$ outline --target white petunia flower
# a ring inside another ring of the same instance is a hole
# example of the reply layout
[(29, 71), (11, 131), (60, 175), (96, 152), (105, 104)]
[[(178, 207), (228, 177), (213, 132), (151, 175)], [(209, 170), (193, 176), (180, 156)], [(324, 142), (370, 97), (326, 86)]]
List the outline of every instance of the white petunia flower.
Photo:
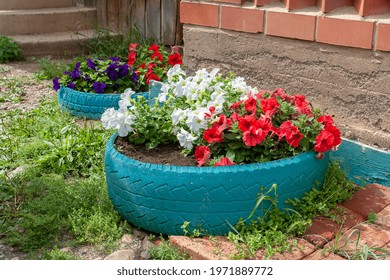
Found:
[(181, 69), (180, 65), (178, 64), (177, 64), (170, 68), (167, 73), (168, 81), (171, 82), (172, 82), (174, 77), (179, 76), (184, 76), (185, 78), (186, 74), (185, 71)]
[(132, 114), (131, 113), (129, 110), (118, 110), (117, 112), (118, 120), (118, 124), (117, 128), (118, 134), (119, 136), (124, 137), (128, 135), (130, 133), (129, 132), (133, 131), (132, 125), (134, 124), (134, 119), (135, 121), (136, 116)]
[(129, 88), (125, 90), (120, 96), (121, 99), (119, 100), (118, 104), (121, 109), (124, 110), (131, 106), (132, 105), (131, 101), (132, 97), (135, 92), (130, 88)]
[(189, 110), (190, 109), (183, 110), (179, 108), (180, 109), (176, 109), (172, 112), (171, 117), (173, 125), (175, 125), (175, 126), (181, 121), (186, 119), (187, 118), (187, 114)]
[(108, 108), (110, 109), (106, 109), (104, 113), (102, 114), (101, 119), (102, 124), (104, 128), (109, 129), (117, 129), (119, 123), (118, 116), (118, 112), (113, 108)]
[(192, 136), (191, 133), (190, 133), (182, 128), (181, 128), (179, 132), (177, 133), (177, 137), (181, 146), (187, 149), (191, 150), (193, 147), (193, 142), (198, 139), (197, 138), (197, 137)]
[(204, 129), (207, 128), (207, 124), (205, 120), (205, 113), (209, 113), (209, 110), (208, 110), (204, 108), (199, 108), (194, 111), (190, 111), (188, 114), (188, 119), (187, 117), (186, 123), (190, 130), (194, 133), (198, 133), (200, 129)]

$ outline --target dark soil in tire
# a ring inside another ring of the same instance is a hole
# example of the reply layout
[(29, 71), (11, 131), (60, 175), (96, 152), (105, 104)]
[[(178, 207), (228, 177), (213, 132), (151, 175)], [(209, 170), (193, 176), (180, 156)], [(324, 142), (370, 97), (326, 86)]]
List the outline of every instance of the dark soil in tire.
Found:
[(154, 149), (148, 149), (141, 145), (135, 145), (129, 142), (126, 137), (117, 137), (115, 141), (115, 146), (118, 151), (123, 154), (131, 158), (144, 162), (167, 165), (184, 166), (196, 166), (196, 162), (193, 156), (184, 157), (181, 153), (181, 149), (178, 144), (169, 144), (160, 146)]

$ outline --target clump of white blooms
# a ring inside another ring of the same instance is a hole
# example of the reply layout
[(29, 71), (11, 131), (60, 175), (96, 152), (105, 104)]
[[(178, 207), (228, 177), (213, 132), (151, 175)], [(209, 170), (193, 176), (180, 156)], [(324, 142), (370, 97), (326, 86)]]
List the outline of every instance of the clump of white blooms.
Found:
[[(236, 77), (222, 78), (217, 68), (209, 72), (205, 69), (198, 70), (194, 76), (186, 76), (186, 73), (181, 69), (180, 65), (176, 65), (167, 72), (168, 81), (163, 85), (156, 101), (165, 104), (166, 112), (170, 117), (172, 128), (172, 132), (176, 137), (181, 147), (188, 150), (193, 149), (195, 143), (201, 136), (213, 117), (221, 113), (239, 99), (244, 100), (253, 89), (245, 83), (244, 79), (240, 77)], [(134, 109), (132, 97), (134, 92), (130, 90), (126, 90), (121, 96), (118, 111), (111, 108), (105, 111), (102, 116), (102, 122), (104, 127), (108, 129), (117, 129), (119, 136), (125, 137), (134, 130), (133, 125), (138, 113)]]
[(129, 133), (133, 131), (133, 124), (137, 114), (135, 108), (131, 104), (131, 96), (135, 93), (132, 89), (128, 89), (123, 93), (121, 94), (121, 98), (119, 102), (119, 107), (118, 111), (113, 108), (108, 109), (102, 114), (101, 119), (103, 127), (107, 129), (117, 129), (119, 136), (124, 137), (128, 135)]
[(245, 83), (243, 78), (239, 77), (231, 79), (223, 79), (218, 75), (219, 69), (216, 68), (210, 72), (205, 69), (198, 70), (194, 76), (185, 77), (187, 76), (181, 69), (178, 64), (169, 70), (168, 75), (168, 82), (164, 84), (158, 98), (160, 102), (165, 102), (171, 98), (175, 107), (171, 115), (172, 123), (174, 127), (173, 131), (176, 135), (181, 146), (186, 149), (191, 150), (195, 141), (199, 138), (207, 127), (213, 117), (223, 112), (223, 110), (231, 106), (236, 101), (238, 96), (241, 99), (245, 98), (253, 89)]

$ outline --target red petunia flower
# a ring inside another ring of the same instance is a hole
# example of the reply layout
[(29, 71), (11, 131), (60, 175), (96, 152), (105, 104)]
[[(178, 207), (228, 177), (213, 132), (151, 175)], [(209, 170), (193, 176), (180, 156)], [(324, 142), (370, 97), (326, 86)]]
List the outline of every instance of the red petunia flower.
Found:
[(311, 109), (307, 106), (309, 106), (309, 104), (306, 100), (305, 97), (306, 99), (305, 95), (299, 95), (293, 94), (294, 102), (297, 108), (297, 112), (300, 114), (305, 114), (309, 116), (313, 115), (312, 114)]
[(147, 49), (152, 51), (155, 52), (159, 52), (159, 46), (157, 44), (153, 44)]
[(129, 66), (133, 66), (134, 62), (135, 64), (136, 58), (137, 53), (135, 52), (130, 52), (128, 56), (128, 64)]
[(134, 43), (130, 43), (129, 47), (129, 51), (131, 52), (135, 52), (137, 50), (138, 44)]
[(239, 128), (243, 133), (247, 131), (254, 125), (256, 121), (255, 117), (254, 117), (250, 115), (246, 115), (245, 117), (241, 117), (238, 121), (239, 122), (238, 125)]
[(277, 98), (272, 98), (261, 100), (261, 107), (264, 115), (269, 118), (270, 117), (274, 114), (275, 114), (276, 110), (280, 107), (280, 105), (276, 99)]
[(330, 126), (334, 124), (334, 121), (332, 117), (328, 115), (324, 115), (320, 117), (316, 120), (321, 123), (322, 123), (326, 126)]
[(242, 101), (236, 101), (238, 102), (234, 102), (231, 106), (230, 108), (236, 110), (240, 109), (240, 105), (244, 102)]
[(232, 125), (232, 120), (228, 118), (223, 114), (222, 113), (219, 117), (218, 121), (216, 123), (218, 126), (218, 131), (221, 132), (225, 130), (226, 129), (230, 128)]
[(149, 75), (148, 76), (146, 82), (147, 85), (149, 85), (151, 80), (159, 81), (161, 80), (156, 74), (152, 73)]
[(294, 147), (298, 147), (300, 142), (304, 136), (299, 131), (298, 127), (294, 126), (291, 121), (285, 121), (279, 128), (277, 131), (278, 137), (279, 135), (279, 140), (284, 137), (285, 137), (288, 144)]
[(251, 147), (255, 146), (259, 144), (266, 138), (267, 134), (267, 132), (261, 129), (262, 128), (258, 129), (256, 127), (252, 126), (250, 129), (243, 133), (243, 140), (246, 145), (246, 146)]
[(232, 114), (231, 113), (230, 119), (235, 122), (239, 121), (240, 117), (241, 118), (239, 114), (235, 112)]
[(286, 135), (286, 137), (287, 143), (293, 147), (297, 148), (298, 147), (301, 140), (303, 139), (304, 135), (298, 131), (297, 132), (289, 134)]
[(223, 134), (219, 131), (219, 127), (217, 123), (212, 126), (213, 127), (206, 130), (205, 131), (203, 137), (206, 142), (210, 143), (214, 143), (214, 142), (218, 143), (222, 142), (223, 138)]
[(208, 161), (210, 157), (210, 151), (209, 147), (205, 146), (196, 146), (194, 156), (197, 162), (198, 162), (198, 166), (200, 166), (205, 165)]
[(257, 102), (255, 98), (254, 100), (254, 98), (250, 96), (245, 102), (245, 110), (249, 112), (255, 113), (257, 110)]
[(164, 60), (163, 59), (163, 57), (161, 53), (157, 52), (156, 52), (152, 54), (151, 57), (152, 59), (156, 59), (160, 61)]
[(235, 163), (230, 161), (229, 158), (225, 157), (223, 158), (218, 162), (215, 163), (214, 166), (231, 166), (235, 165)]
[(325, 152), (341, 144), (342, 141), (340, 136), (340, 132), (338, 128), (332, 125), (330, 126), (325, 126), (325, 127), (316, 138), (316, 143), (313, 149), (317, 152)]
[(211, 106), (209, 109), (209, 112), (211, 113), (204, 113), (205, 118), (211, 118), (213, 114), (214, 114), (216, 110), (215, 106)]
[(182, 58), (180, 54), (178, 53), (172, 53), (174, 54), (170, 54), (168, 58), (168, 63), (172, 66), (174, 66), (178, 64), (180, 65), (184, 62), (182, 62)]

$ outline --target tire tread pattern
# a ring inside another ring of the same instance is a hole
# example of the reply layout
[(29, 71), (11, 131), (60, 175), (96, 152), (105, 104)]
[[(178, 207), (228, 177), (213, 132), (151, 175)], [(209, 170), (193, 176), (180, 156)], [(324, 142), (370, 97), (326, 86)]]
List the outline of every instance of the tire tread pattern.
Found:
[[(141, 162), (125, 156), (117, 151), (114, 146), (114, 141), (118, 134), (114, 134), (108, 142), (105, 154), (105, 165), (106, 179), (109, 195), (115, 207), (124, 218), (132, 224), (152, 232), (170, 235), (183, 235), (181, 227), (186, 220), (194, 227), (199, 226), (209, 234), (214, 235), (225, 235), (231, 230), (230, 225), (235, 225), (241, 217), (245, 219), (249, 215), (253, 208), (261, 186), (267, 189), (274, 183), (278, 184), (278, 207), (282, 209), (288, 207), (285, 203), (286, 199), (295, 197), (301, 198), (304, 193), (312, 189), (315, 181), (322, 183), (329, 161), (328, 155), (322, 160), (316, 160), (314, 152), (304, 153), (291, 158), (264, 163), (224, 167), (206, 167), (202, 168), (186, 166), (168, 166)], [(260, 206), (255, 214), (262, 217), (263, 211)], [(267, 209), (266, 203), (263, 209)]]

